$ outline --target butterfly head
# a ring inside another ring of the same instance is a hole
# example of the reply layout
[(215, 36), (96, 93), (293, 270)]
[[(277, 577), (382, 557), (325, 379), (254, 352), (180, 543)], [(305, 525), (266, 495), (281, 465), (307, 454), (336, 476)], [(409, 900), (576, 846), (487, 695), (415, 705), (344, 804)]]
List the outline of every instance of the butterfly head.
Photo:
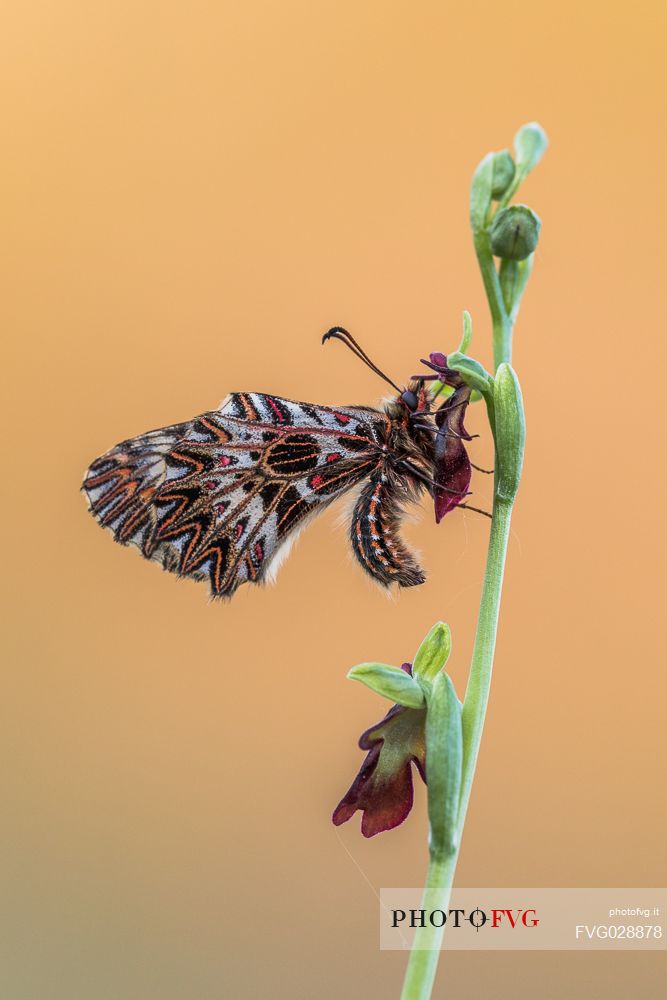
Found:
[[(414, 447), (423, 452), (430, 466), (430, 475), (420, 472), (420, 478), (427, 482), (434, 499), (436, 523), (466, 498), (471, 476), (471, 466), (464, 442), (471, 440), (464, 426), (464, 418), (472, 392), (459, 373), (447, 366), (447, 355), (440, 352), (431, 352), (428, 359), (421, 358), (421, 363), (428, 369), (428, 373), (413, 376), (406, 388), (402, 389), (378, 368), (349, 333), (341, 327), (334, 327), (324, 335), (323, 340), (338, 339), (397, 392), (396, 400), (386, 408), (391, 419), (404, 428)], [(453, 391), (438, 405), (434, 406), (439, 395), (426, 385), (435, 380)]]
[(424, 414), (430, 412), (430, 398), (431, 394), (426, 390), (423, 380), (417, 379), (412, 382), (404, 391), (400, 393), (399, 400), (406, 408), (410, 415)]

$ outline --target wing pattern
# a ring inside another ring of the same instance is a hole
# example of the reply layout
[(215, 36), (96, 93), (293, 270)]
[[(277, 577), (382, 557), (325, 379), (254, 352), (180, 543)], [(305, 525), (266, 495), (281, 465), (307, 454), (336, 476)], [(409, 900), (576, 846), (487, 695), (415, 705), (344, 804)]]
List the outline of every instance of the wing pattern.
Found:
[(330, 408), (257, 393), (238, 393), (228, 396), (217, 410), (209, 411), (188, 422), (172, 425), (122, 442), (92, 463), (82, 484), (93, 516), (121, 543), (137, 545), (143, 555), (178, 575), (209, 580), (213, 597), (230, 597), (242, 583), (265, 581), (277, 564), (277, 555), (307, 518), (380, 469), (383, 461), (382, 442), (387, 439), (387, 416), (367, 407)]

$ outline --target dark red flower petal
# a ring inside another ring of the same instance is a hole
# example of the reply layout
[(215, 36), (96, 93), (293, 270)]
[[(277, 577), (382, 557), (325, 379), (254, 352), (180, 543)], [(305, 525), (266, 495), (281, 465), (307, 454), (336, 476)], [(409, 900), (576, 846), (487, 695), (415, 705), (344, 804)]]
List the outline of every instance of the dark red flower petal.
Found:
[(431, 365), (444, 373), (447, 369), (447, 356), (440, 352), (431, 352), (429, 355)]
[[(333, 824), (340, 825), (350, 819), (357, 810), (363, 811), (361, 831), (366, 838), (397, 826), (407, 817), (413, 802), (412, 763), (416, 765), (421, 776), (425, 781), (425, 726), (426, 710), (395, 705), (380, 722), (363, 733), (359, 742), (360, 748), (369, 751), (354, 782), (333, 813)], [(402, 668), (411, 672), (409, 663)]]
[(436, 413), (436, 423), (439, 428), (435, 443), (434, 478), (436, 485), (434, 489), (435, 516), (437, 524), (451, 510), (464, 501), (470, 483), (472, 470), (464, 442), (471, 439), (464, 427), (465, 414), (472, 392), (466, 384), (459, 386)]

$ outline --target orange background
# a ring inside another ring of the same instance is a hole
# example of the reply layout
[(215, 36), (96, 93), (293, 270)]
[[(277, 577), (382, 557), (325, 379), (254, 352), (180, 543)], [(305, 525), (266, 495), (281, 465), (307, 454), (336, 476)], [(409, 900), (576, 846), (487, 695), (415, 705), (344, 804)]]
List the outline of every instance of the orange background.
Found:
[[(466, 209), (470, 175), (483, 153), (508, 145), (521, 122), (540, 119), (552, 146), (521, 194), (543, 217), (542, 239), (514, 345), (528, 414), (527, 463), (513, 528), (492, 699), (457, 878), (460, 885), (664, 886), (664, 741), (663, 572), (657, 548), (664, 469), (656, 445), (664, 401), (664, 227), (656, 215), (665, 198), (664, 6), (655, 2), (454, 4), (389, 2), (63, 3), (26, 3), (5, 9), (2, 48), (2, 324), (5, 334), (4, 630), (8, 648), (3, 697), (2, 994), (10, 1000), (189, 1000), (397, 996), (405, 958), (378, 951), (377, 887), (421, 884), (427, 856), (423, 789), (406, 825), (366, 843), (355, 820), (336, 833), (328, 817), (361, 763), (356, 737), (384, 711), (377, 697), (344, 679), (355, 661), (408, 659), (434, 619), (449, 620), (456, 640), (450, 673), (464, 691), (489, 525), (475, 514), (453, 513), (437, 529), (428, 503), (407, 533), (430, 571), (428, 584), (388, 601), (352, 563), (334, 509), (311, 524), (272, 589), (242, 588), (231, 604), (209, 604), (203, 585), (179, 582), (113, 542), (89, 517), (77, 488), (88, 462), (122, 438), (213, 408), (229, 390), (254, 389), (322, 403), (374, 403), (385, 387), (339, 345), (319, 346), (324, 329), (342, 322), (396, 379), (405, 380), (425, 352), (456, 346), (463, 307), (474, 314), (473, 353), (490, 364), (488, 315), (470, 241)], [(655, 997), (661, 957), (638, 954), (447, 954), (437, 997)], [(471, 422), (478, 465), (492, 461), (489, 435), (478, 407)], [(475, 482), (476, 500), (488, 504), (489, 482)]]

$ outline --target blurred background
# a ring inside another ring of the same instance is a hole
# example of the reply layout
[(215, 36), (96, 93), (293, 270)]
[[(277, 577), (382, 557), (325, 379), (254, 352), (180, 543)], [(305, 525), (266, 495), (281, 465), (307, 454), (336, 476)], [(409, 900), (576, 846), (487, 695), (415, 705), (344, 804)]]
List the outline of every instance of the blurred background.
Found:
[[(311, 524), (271, 589), (243, 587), (231, 603), (209, 603), (205, 585), (179, 581), (112, 542), (88, 515), (78, 487), (87, 463), (119, 440), (214, 407), (229, 390), (258, 390), (326, 404), (375, 404), (386, 387), (339, 345), (319, 346), (323, 330), (343, 323), (395, 380), (404, 381), (426, 352), (456, 347), (463, 307), (474, 315), (473, 354), (491, 364), (489, 319), (470, 239), (466, 207), (472, 170), (486, 152), (506, 147), (523, 121), (540, 120), (552, 146), (519, 195), (543, 218), (542, 240), (516, 332), (515, 355), (529, 417), (526, 470), (514, 520), (491, 704), (457, 877), (459, 886), (664, 886), (664, 576), (658, 543), (666, 473), (657, 448), (664, 358), (664, 120), (664, 5), (653, 1), (540, 4), (361, 2), (28, 2), (5, 9), (1, 46), (3, 401), (6, 432), (3, 563), (5, 664), (2, 703), (2, 995), (11, 1000), (192, 1000), (398, 996), (405, 956), (378, 951), (378, 888), (421, 885), (427, 863), (424, 789), (406, 825), (371, 841), (361, 839), (357, 818), (336, 832), (329, 815), (361, 764), (356, 738), (385, 711), (381, 700), (344, 676), (360, 660), (410, 660), (426, 628), (442, 617), (454, 630), (451, 676), (464, 692), (489, 526), (484, 518), (459, 511), (436, 528), (428, 502), (406, 531), (430, 574), (426, 585), (388, 600), (353, 563), (335, 508)], [(436, 997), (655, 997), (660, 954), (446, 954)], [(490, 435), (478, 407), (470, 421), (473, 462), (492, 463)], [(477, 476), (474, 502), (488, 506), (490, 483)]]

